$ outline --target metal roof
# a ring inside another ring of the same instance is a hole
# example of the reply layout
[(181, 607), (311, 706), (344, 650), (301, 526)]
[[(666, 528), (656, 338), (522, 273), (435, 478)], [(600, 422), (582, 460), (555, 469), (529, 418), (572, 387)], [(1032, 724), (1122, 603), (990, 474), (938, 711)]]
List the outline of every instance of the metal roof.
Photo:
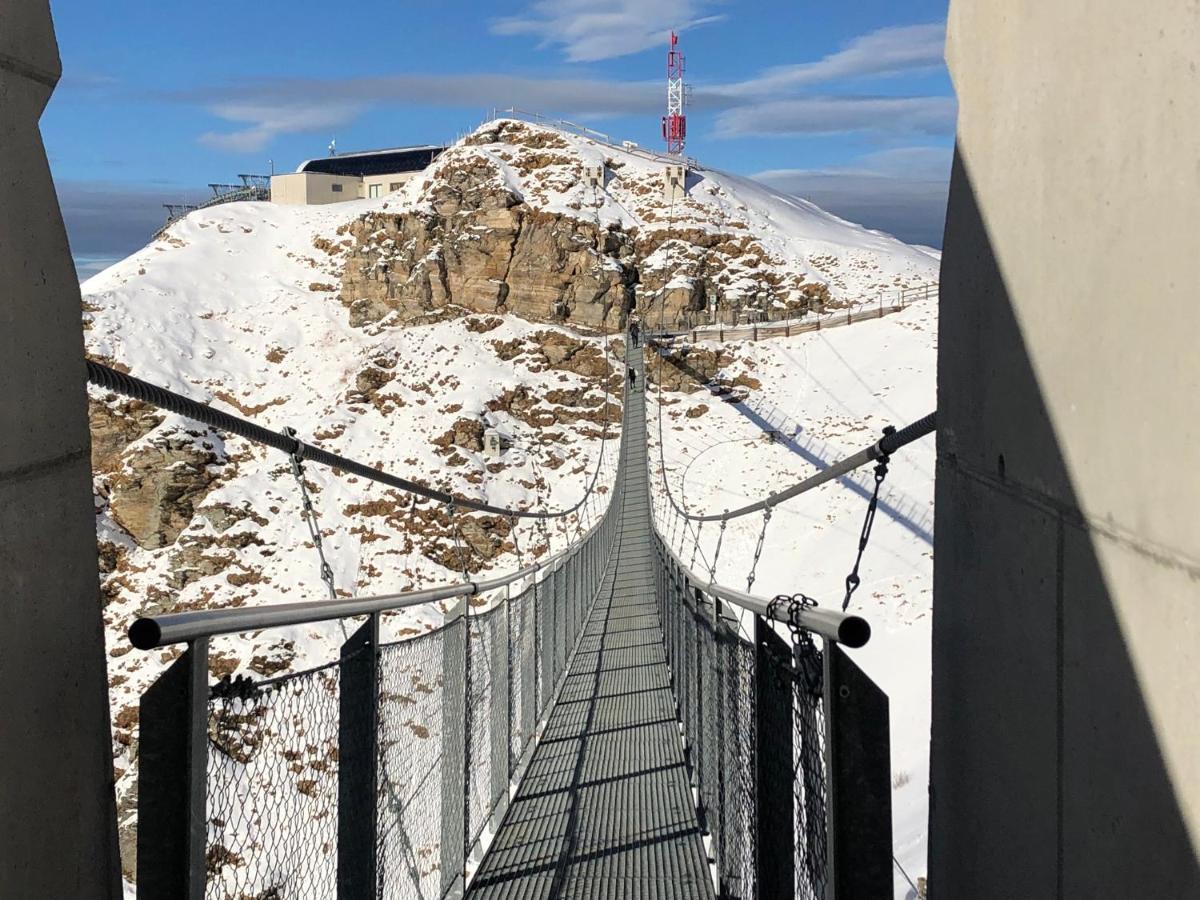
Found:
[(435, 145), (425, 145), (345, 153), (303, 161), (297, 168), (296, 172), (311, 172), (358, 177), (393, 173), (419, 171), (427, 167), (446, 147)]

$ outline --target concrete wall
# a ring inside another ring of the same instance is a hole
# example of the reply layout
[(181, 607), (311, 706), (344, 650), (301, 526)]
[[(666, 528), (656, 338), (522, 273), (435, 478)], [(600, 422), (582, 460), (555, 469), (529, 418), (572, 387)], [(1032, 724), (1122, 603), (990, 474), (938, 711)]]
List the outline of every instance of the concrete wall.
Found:
[(424, 169), (419, 171), (367, 176), (364, 176), (361, 196), (370, 198), (372, 185), (378, 185), (380, 196), (384, 196), (397, 190), (409, 181), (415, 178), (424, 176)]
[[(362, 195), (362, 179), (355, 176), (342, 176), (306, 172), (275, 175), (271, 176), (271, 198), (273, 202), (288, 205), (311, 205), (333, 203), (359, 199)], [(341, 191), (334, 190), (335, 186), (341, 186)]]
[(112, 761), (87, 424), (80, 294), (37, 122), (61, 71), (47, 0), (0, 0), (0, 274), (0, 549), (0, 819), (0, 895), (25, 898), (91, 898), (119, 896)]
[(960, 116), (941, 274), (930, 864), (931, 896), (945, 900), (994, 897), (1153, 898), (1200, 897), (1200, 304), (1200, 2), (1161, 0), (1134, 7), (1124, 0), (951, 0), (947, 56), (959, 100)]

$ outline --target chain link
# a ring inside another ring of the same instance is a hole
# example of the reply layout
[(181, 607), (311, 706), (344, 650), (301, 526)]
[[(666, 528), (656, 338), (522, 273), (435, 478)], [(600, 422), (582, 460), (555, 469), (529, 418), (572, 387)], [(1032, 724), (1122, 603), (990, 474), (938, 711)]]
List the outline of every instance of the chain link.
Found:
[[(327, 589), (330, 598), (336, 601), (337, 597), (332, 570), (326, 559), (323, 549), (322, 538), (316, 512), (306, 485), (303, 462), (302, 451), (298, 449), (290, 455), (291, 471), (299, 486), (302, 500), (302, 515), (318, 554), (320, 576)], [(282, 432), (289, 437), (296, 438), (298, 434), (294, 428), (285, 427)], [(304, 446), (297, 440), (298, 447)]]
[(762, 527), (759, 534), (750, 569), (748, 574), (746, 592), (750, 592), (756, 577), (756, 569), (761, 556), (764, 544), (766, 531), (772, 515), (772, 508), (768, 506), (764, 509), (764, 513)]
[(715, 574), (722, 545), (724, 535), (727, 525), (727, 520), (722, 519), (720, 525), (719, 535), (715, 550), (713, 559), (709, 571), (710, 583), (715, 583)]
[[(841, 611), (846, 612), (853, 595), (861, 583), (859, 569), (863, 554), (868, 544), (876, 514), (881, 487), (888, 472), (889, 455), (883, 453), (878, 459), (874, 472), (874, 490), (867, 509), (858, 545), (857, 555), (852, 569), (846, 579), (846, 589)], [(894, 426), (887, 426), (882, 430), (885, 437), (896, 432)]]
[(463, 548), (461, 530), (454, 516), (454, 508), (452, 504), (447, 504), (446, 509), (451, 525), (453, 526), (454, 540), (456, 551), (460, 564), (464, 581), (469, 582), (471, 581), (468, 563), (468, 557)]
[[(785, 621), (792, 637), (793, 656), (795, 664), (794, 675), (813, 698), (821, 696), (823, 688), (823, 652), (817, 648), (810, 632), (801, 626), (801, 616), (804, 610), (815, 608), (817, 604), (816, 600), (801, 593), (793, 595), (778, 595), (768, 603), (767, 616), (772, 619)], [(786, 619), (778, 615), (786, 603)]]
[(517, 528), (517, 520), (515, 516), (510, 516), (510, 533), (518, 560), (518, 570), (524, 570), (523, 556), (520, 545), (518, 541)]

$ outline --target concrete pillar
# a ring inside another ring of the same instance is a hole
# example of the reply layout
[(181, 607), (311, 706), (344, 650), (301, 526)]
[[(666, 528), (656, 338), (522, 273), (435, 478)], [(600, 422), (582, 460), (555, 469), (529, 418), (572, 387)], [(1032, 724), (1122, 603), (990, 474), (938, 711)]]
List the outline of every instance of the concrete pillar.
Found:
[(37, 122), (61, 72), (47, 0), (0, 0), (0, 607), (0, 883), (5, 897), (119, 897), (112, 759), (90, 469), (80, 295)]
[(941, 274), (930, 851), (931, 898), (1200, 897), (1200, 415), (1200, 156), (1200, 5), (1194, 0), (1157, 0), (1133, 10), (1125, 0), (951, 0), (947, 54), (961, 109)]

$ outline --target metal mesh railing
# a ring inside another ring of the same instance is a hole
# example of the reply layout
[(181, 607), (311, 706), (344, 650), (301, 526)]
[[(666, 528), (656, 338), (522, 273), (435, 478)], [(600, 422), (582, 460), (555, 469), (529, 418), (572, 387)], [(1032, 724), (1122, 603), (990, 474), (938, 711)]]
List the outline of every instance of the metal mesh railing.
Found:
[(377, 857), (377, 897), (439, 897), (440, 887), (443, 720), (443, 655), (446, 636), (445, 629), (381, 647), (378, 660), (379, 686), (376, 853)]
[[(656, 536), (658, 548), (657, 593), (673, 687), (686, 746), (689, 770), (704, 828), (711, 836), (714, 861), (723, 897), (792, 896), (805, 900), (823, 899), (828, 878), (825, 730), (821, 652), (807, 633), (801, 635), (796, 661), (792, 649), (764, 619), (742, 614), (692, 581)], [(785, 849), (790, 866), (766, 861)], [(752, 640), (741, 635), (748, 627), (755, 632)]]
[(208, 787), (205, 897), (217, 899), (248, 897), (321, 898), (330, 896), (336, 886), (337, 846), (339, 667), (335, 664), (255, 685), (246, 680), (216, 685), (208, 702)]
[[(375, 614), (345, 643), (340, 659), (322, 667), (259, 682), (244, 678), (196, 689), (203, 715), (193, 721), (207, 730), (196, 749), (206, 755), (204, 785), (181, 814), (204, 821), (203, 870), (195, 881), (209, 900), (328, 898), (346, 892), (346, 883), (366, 872), (377, 898), (440, 898), (461, 887), (472, 853), (507, 797), (511, 783), (564, 674), (598, 587), (616, 525), (605, 521), (577, 547), (511, 593), (507, 587), (477, 608), (460, 597), (441, 627), (407, 640), (379, 643), (380, 614)], [(207, 674), (207, 642), (198, 642), (180, 662), (188, 671)], [(142, 723), (152, 743), (166, 737), (171, 723), (157, 713)]]

